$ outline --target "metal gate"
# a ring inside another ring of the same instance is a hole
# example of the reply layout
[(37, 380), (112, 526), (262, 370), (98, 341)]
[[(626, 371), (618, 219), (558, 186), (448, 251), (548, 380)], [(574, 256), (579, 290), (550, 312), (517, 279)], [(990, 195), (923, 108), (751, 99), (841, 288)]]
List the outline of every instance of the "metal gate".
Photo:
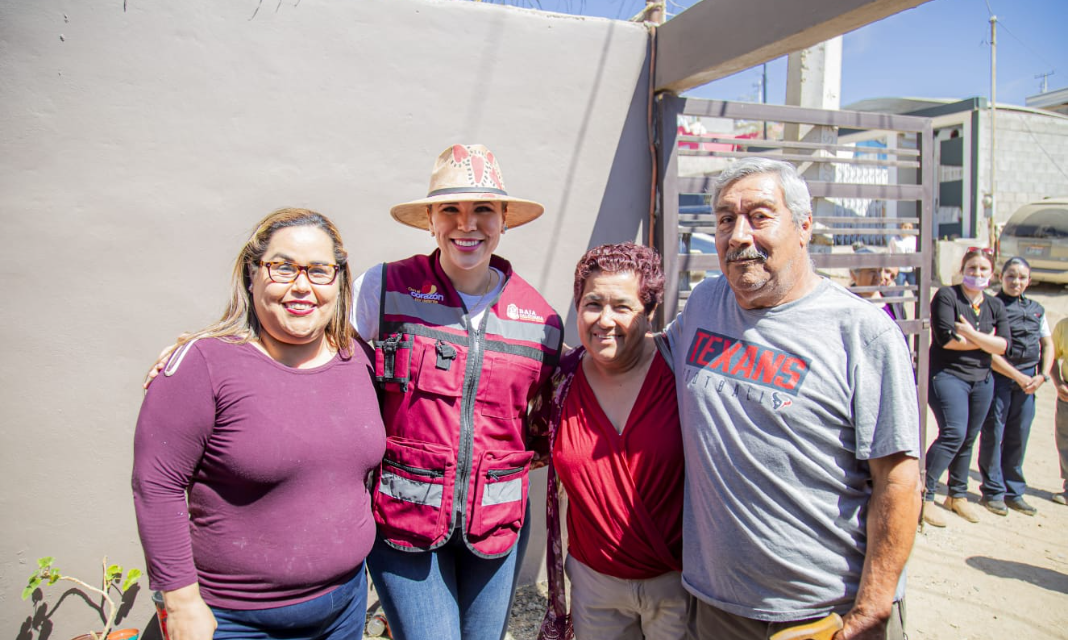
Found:
[[(708, 197), (717, 174), (738, 158), (760, 156), (794, 163), (808, 183), (814, 205), (811, 256), (819, 273), (840, 278), (851, 268), (889, 267), (914, 269), (917, 285), (848, 287), (857, 292), (878, 291), (905, 304), (910, 313), (899, 324), (911, 344), (919, 402), (922, 454), (926, 441), (926, 422), (932, 241), (931, 228), (933, 212), (933, 141), (931, 119), (905, 116), (682, 98), (667, 93), (657, 96), (657, 136), (659, 196), (654, 238), (665, 263), (666, 297), (659, 319), (663, 327), (682, 307), (694, 282), (719, 272), (719, 261), (711, 242), (715, 225)], [(914, 253), (879, 252), (895, 234), (917, 238)], [(858, 243), (877, 252), (857, 254), (850, 245)], [(900, 229), (899, 224), (910, 222), (914, 229)]]

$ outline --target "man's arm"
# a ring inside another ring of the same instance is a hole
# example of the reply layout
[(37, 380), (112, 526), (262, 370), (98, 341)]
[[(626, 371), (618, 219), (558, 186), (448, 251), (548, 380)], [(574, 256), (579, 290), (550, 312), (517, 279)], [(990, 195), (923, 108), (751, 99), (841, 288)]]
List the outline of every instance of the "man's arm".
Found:
[(873, 489), (869, 504), (867, 522), (867, 548), (859, 590), (853, 607), (844, 617), (844, 629), (834, 636), (834, 640), (850, 640), (883, 639), (887, 622), (891, 614), (897, 584), (913, 545), (921, 504), (920, 480), (918, 460), (903, 453), (869, 460)]

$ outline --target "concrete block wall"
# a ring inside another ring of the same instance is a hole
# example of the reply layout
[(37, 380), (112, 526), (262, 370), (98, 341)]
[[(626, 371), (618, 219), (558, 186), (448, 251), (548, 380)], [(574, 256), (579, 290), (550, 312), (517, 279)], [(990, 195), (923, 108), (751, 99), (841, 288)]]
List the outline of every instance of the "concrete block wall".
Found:
[[(1003, 224), (1022, 205), (1051, 196), (1067, 196), (1067, 153), (1068, 123), (1066, 116), (1022, 109), (998, 108), (996, 115), (996, 223)], [(983, 110), (980, 114), (979, 149), (979, 184), (983, 191), (988, 189), (990, 134), (990, 114)]]
[[(392, 221), (389, 206), (425, 195), (434, 156), (454, 142), (484, 142), (499, 157), (509, 192), (545, 203), (546, 216), (505, 236), (499, 250), (568, 320), (567, 341), (576, 344), (570, 301), (574, 263), (590, 245), (645, 236), (651, 172), (647, 133), (648, 31), (640, 25), (543, 13), (487, 3), (399, 0), (269, 2), (73, 3), (56, 0), (10, 0), (0, 3), (0, 199), (10, 276), (0, 309), (0, 434), (0, 635), (34, 639), (34, 606), (18, 597), (39, 556), (54, 555), (63, 570), (95, 581), (101, 558), (143, 568), (130, 495), (131, 442), (145, 372), (162, 347), (217, 318), (225, 301), (230, 266), (255, 221), (281, 205), (318, 209), (337, 221), (357, 269), (433, 249), (431, 237)], [(68, 638), (102, 625), (79, 597), (67, 597), (51, 619), (53, 638)], [(143, 628), (152, 616), (147, 580), (126, 622)], [(528, 581), (536, 576), (544, 543), (536, 531), (525, 571)], [(533, 518), (541, 526), (541, 480), (532, 485)], [(64, 590), (53, 586), (45, 600), (52, 607)]]

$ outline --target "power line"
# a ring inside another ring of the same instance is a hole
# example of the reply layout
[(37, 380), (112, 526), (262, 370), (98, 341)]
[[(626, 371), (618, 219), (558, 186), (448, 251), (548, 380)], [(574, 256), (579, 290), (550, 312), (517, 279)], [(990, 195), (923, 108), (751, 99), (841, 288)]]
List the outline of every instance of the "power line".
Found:
[(997, 21), (1004, 31), (1022, 45), (1026, 49), (1032, 53), (1047, 66), (1054, 69), (1056, 65), (1052, 65), (1050, 61), (1033, 49), (1018, 37), (1001, 21)]
[(991, 6), (989, 0), (983, 0), (988, 12), (990, 20), (995, 19), (998, 24), (1005, 32), (1046, 65), (1050, 68), (1063, 68), (1060, 66), (1052, 65), (1051, 61), (1031, 47), (1027, 44), (1013, 32), (1008, 28), (1004, 21), (997, 18)]

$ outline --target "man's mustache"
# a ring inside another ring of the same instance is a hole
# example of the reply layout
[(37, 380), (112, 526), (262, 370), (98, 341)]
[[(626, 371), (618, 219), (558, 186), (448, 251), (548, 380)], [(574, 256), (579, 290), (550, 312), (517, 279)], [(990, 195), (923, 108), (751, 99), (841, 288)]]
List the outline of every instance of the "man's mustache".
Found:
[(730, 262), (748, 260), (758, 260), (763, 262), (767, 260), (769, 256), (767, 252), (755, 246), (741, 248), (733, 251), (726, 252), (725, 257), (726, 262)]

